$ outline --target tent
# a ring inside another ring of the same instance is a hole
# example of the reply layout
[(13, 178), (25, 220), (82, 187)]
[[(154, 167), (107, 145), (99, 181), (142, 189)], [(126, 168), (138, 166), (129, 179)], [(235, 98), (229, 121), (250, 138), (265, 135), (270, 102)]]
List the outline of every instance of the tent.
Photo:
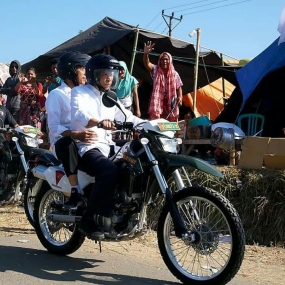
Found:
[[(150, 57), (151, 63), (156, 63), (161, 52), (166, 51), (172, 55), (174, 60), (174, 65), (180, 76), (183, 82), (183, 94), (193, 91), (195, 56), (196, 52), (193, 45), (184, 41), (169, 37), (165, 35), (159, 34), (123, 23), (108, 17), (105, 18), (85, 31), (70, 39), (35, 59), (23, 65), (22, 69), (24, 70), (32, 66), (36, 68), (40, 80), (45, 78), (50, 71), (50, 62), (52, 58), (61, 56), (65, 52), (75, 50), (92, 55), (102, 52), (110, 54), (118, 59), (126, 62), (128, 66), (131, 66), (132, 59), (134, 59), (133, 74), (136, 78), (144, 82), (151, 82), (151, 78), (143, 64), (143, 54), (144, 43), (148, 40), (155, 42), (155, 48), (154, 53)], [(220, 72), (224, 72), (223, 76), (228, 79), (227, 76), (233, 78), (234, 73), (231, 66), (227, 66), (222, 68), (214, 68), (222, 65), (222, 61), (218, 54), (212, 51), (201, 53), (198, 83), (198, 87), (202, 87), (216, 80), (221, 76)], [(211, 67), (206, 71), (204, 65)]]
[(7, 64), (1, 63), (0, 64), (0, 86), (2, 81), (2, 83), (5, 83), (6, 79), (10, 76), (9, 71), (9, 66)]
[[(235, 86), (229, 82), (224, 79), (224, 84), (222, 78), (219, 79), (197, 90), (196, 99), (197, 97), (197, 103), (196, 105), (197, 111), (200, 116), (209, 114), (211, 120), (215, 120), (220, 113), (224, 107), (224, 99), (229, 99), (232, 93), (235, 88)], [(193, 92), (183, 95), (183, 103), (187, 106), (193, 109)], [(224, 87), (225, 95), (223, 92), (223, 83)]]
[(242, 68), (236, 72), (236, 77), (238, 82), (238, 86), (230, 98), (229, 103), (221, 114), (217, 119), (217, 121), (235, 122), (239, 114), (248, 113), (257, 113), (265, 115), (265, 123), (263, 131), (263, 136), (276, 137), (280, 137), (284, 135), (282, 130), (285, 126), (284, 105), (285, 107), (285, 89), (284, 85), (285, 71), (285, 43), (278, 45), (278, 38), (272, 44), (261, 53)]

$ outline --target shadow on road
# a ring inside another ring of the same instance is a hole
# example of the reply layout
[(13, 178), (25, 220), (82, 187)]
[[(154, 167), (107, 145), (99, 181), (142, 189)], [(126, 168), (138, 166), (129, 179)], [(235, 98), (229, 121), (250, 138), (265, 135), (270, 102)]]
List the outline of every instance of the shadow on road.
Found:
[(1, 231), (5, 232), (9, 232), (19, 234), (17, 233), (22, 234), (34, 234), (35, 232), (35, 230), (33, 229), (24, 229), (20, 228), (6, 227), (0, 227), (0, 233)]
[[(60, 282), (67, 281), (78, 281), (91, 283), (102, 285), (113, 284), (136, 284), (140, 285), (147, 284), (176, 285), (181, 283), (166, 281), (162, 281), (155, 279), (127, 276), (118, 274), (93, 272), (91, 269), (99, 266), (105, 261), (93, 259), (84, 259), (72, 257), (53, 255), (45, 251), (28, 248), (24, 248), (11, 246), (6, 246), (0, 245), (0, 272), (11, 271), (33, 276), (33, 277), (45, 280), (52, 280)], [(110, 265), (110, 271), (113, 269)]]

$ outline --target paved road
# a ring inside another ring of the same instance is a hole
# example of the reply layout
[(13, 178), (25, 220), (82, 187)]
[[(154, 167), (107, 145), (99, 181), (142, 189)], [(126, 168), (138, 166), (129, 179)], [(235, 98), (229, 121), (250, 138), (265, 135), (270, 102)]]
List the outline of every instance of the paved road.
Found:
[[(126, 256), (115, 250), (116, 245), (111, 250), (103, 246), (103, 253), (93, 249), (93, 244), (85, 245), (75, 253), (67, 257), (61, 257), (50, 254), (45, 250), (34, 235), (26, 237), (16, 236), (0, 236), (0, 284), (13, 284), (28, 285), (41, 284), (45, 285), (58, 284), (68, 284), (71, 282), (76, 282), (76, 284), (118, 285), (169, 285), (180, 284), (167, 269), (162, 260), (158, 261), (140, 262), (137, 257)], [(247, 280), (236, 277), (228, 284), (233, 285), (256, 285)], [(27, 239), (28, 243), (19, 243), (24, 240)]]

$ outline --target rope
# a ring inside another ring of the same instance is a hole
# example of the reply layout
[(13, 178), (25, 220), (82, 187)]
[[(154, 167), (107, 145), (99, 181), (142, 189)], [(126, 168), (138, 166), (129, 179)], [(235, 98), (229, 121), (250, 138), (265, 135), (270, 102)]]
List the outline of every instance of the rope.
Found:
[[(175, 61), (186, 63), (190, 63), (195, 64), (195, 59), (193, 58), (180, 57), (172, 56), (174, 62)], [(213, 68), (219, 70), (223, 70), (229, 72), (235, 73), (235, 71), (229, 70), (225, 68), (222, 66), (215, 66), (209, 65), (198, 63), (198, 65), (204, 67), (204, 66)], [(159, 57), (161, 53), (160, 54), (152, 52), (148, 54), (154, 56)], [(143, 54), (145, 52), (138, 50), (133, 50), (137, 53), (141, 53)]]

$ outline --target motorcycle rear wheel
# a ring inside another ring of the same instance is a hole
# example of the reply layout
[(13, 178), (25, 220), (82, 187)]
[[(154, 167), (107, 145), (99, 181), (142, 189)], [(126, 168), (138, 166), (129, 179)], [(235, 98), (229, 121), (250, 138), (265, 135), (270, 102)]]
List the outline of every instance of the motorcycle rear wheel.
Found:
[(63, 223), (53, 222), (49, 219), (48, 215), (54, 211), (51, 204), (54, 201), (65, 202), (65, 197), (63, 193), (52, 189), (50, 187), (47, 183), (44, 183), (44, 187), (41, 188), (36, 197), (34, 207), (34, 214), (35, 230), (38, 237), (41, 243), (50, 253), (63, 256), (71, 254), (77, 250), (83, 243), (86, 237), (78, 231), (78, 225), (70, 223), (69, 224)]
[(27, 187), (27, 189), (25, 189), (24, 196), (24, 208), (26, 216), (28, 220), (33, 227), (35, 227), (34, 219), (33, 215), (34, 209), (34, 204), (35, 198), (37, 194), (41, 188), (43, 184), (43, 179), (33, 178), (33, 184), (31, 189)]
[(240, 268), (244, 256), (245, 246), (245, 236), (242, 224), (238, 214), (229, 201), (219, 193), (211, 189), (199, 187), (188, 187), (176, 193), (173, 198), (190, 234), (195, 236), (195, 242), (191, 244), (190, 240), (183, 240), (175, 235), (173, 223), (169, 210), (165, 206), (159, 219), (157, 235), (160, 252), (168, 269), (184, 284), (225, 284), (231, 280)]

